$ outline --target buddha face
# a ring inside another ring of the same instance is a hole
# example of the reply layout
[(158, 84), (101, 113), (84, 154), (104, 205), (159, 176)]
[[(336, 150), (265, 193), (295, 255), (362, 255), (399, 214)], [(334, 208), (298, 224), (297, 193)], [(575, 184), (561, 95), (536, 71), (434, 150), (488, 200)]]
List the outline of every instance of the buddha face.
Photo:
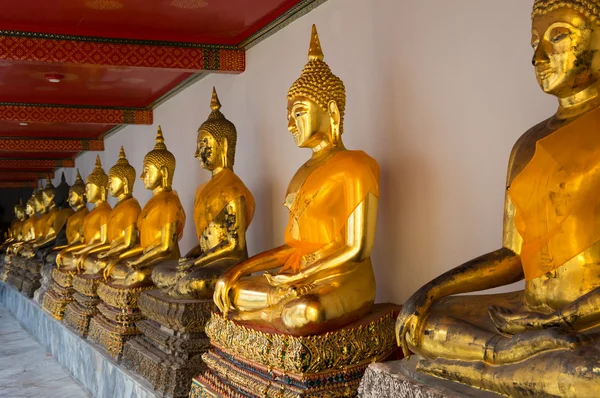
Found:
[(26, 206), (26, 214), (29, 216), (33, 216), (31, 215), (35, 214), (35, 210), (34, 205), (30, 202), (28, 202)]
[(54, 199), (54, 194), (45, 192), (43, 192), (43, 205), (46, 207), (48, 207), (53, 203)]
[(298, 147), (307, 148), (313, 148), (329, 138), (331, 129), (331, 116), (329, 112), (325, 111), (314, 102), (306, 97), (297, 96), (289, 100), (287, 108), (288, 112), (288, 129), (292, 134), (295, 142)]
[(68, 198), (68, 202), (71, 207), (75, 207), (79, 206), (83, 199), (81, 195), (77, 192), (73, 190), (70, 190)]
[(110, 194), (114, 197), (116, 197), (120, 195), (124, 192), (125, 186), (125, 182), (120, 178), (116, 176), (109, 176), (109, 190)]
[(143, 182), (146, 189), (150, 190), (154, 190), (162, 185), (163, 176), (161, 170), (153, 164), (149, 162), (145, 162), (143, 167), (143, 171), (140, 177)]
[(533, 62), (538, 82), (544, 92), (563, 98), (571, 96), (588, 87), (598, 79), (598, 72), (595, 66), (598, 49), (598, 27), (589, 20), (585, 15), (566, 7), (561, 7), (541, 16), (537, 16), (533, 19), (532, 32), (532, 46), (534, 50)]
[(90, 183), (86, 183), (86, 196), (90, 202), (95, 203), (99, 201), (102, 197), (102, 195), (101, 188), (96, 185), (97, 184)]
[(200, 162), (202, 168), (211, 171), (218, 167), (222, 167), (222, 152), (223, 150), (213, 135), (203, 130), (198, 133), (197, 148), (195, 156)]

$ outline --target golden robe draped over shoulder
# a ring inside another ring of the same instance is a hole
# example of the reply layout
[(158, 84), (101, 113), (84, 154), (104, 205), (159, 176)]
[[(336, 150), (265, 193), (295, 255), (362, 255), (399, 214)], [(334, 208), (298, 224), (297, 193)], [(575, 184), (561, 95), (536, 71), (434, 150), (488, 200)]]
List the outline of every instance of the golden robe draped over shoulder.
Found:
[(100, 231), (101, 226), (107, 224), (110, 216), (111, 210), (110, 206), (107, 202), (103, 202), (90, 211), (88, 215), (84, 218), (83, 233), (85, 238), (85, 242), (89, 243), (96, 233)]
[(141, 207), (136, 199), (132, 197), (117, 205), (111, 211), (108, 223), (108, 238), (109, 244), (122, 235), (123, 231), (132, 225), (135, 225), (141, 212)]
[(362, 151), (353, 151), (347, 150), (334, 155), (328, 162), (313, 171), (306, 179), (299, 191), (290, 209), (290, 215), (288, 225), (285, 232), (285, 243), (296, 250), (280, 271), (284, 272), (290, 270), (295, 273), (300, 272), (302, 256), (317, 251), (334, 241), (346, 226), (348, 218), (369, 193), (379, 198), (379, 166), (375, 160)]
[(163, 226), (177, 221), (177, 240), (181, 239), (186, 219), (185, 212), (176, 191), (163, 191), (151, 197), (142, 210), (138, 219), (138, 227), (140, 235), (140, 244), (142, 248), (146, 248), (158, 243)]
[(600, 108), (583, 116), (537, 142), (534, 155), (530, 162), (513, 181), (507, 191), (515, 207), (515, 227), (523, 239), (521, 258), (526, 280), (534, 279), (561, 266), (596, 243), (600, 238)]
[(232, 201), (240, 197), (244, 197), (245, 201), (246, 215), (245, 213), (247, 227), (253, 218), (255, 207), (255, 202), (251, 193), (242, 181), (235, 173), (228, 169), (224, 169), (208, 181), (209, 182), (199, 186), (195, 194), (194, 207), (194, 220), (198, 239), (200, 242), (202, 234), (215, 217)]
[(67, 240), (69, 244), (73, 243), (78, 235), (83, 237), (83, 226), (85, 218), (89, 213), (88, 207), (84, 207), (73, 214), (67, 221), (66, 234)]

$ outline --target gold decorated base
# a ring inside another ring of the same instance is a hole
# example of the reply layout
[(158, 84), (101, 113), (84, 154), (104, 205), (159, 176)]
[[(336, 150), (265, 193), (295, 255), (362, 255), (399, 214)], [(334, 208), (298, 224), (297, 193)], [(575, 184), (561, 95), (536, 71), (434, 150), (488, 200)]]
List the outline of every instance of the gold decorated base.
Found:
[(309, 397), (346, 397), (355, 395), (362, 375), (369, 364), (376, 361), (384, 360), (397, 350), (394, 328), (395, 320), (399, 307), (391, 305), (376, 305), (368, 316), (343, 328), (320, 335), (304, 336), (295, 336), (264, 330), (255, 329), (227, 319), (214, 312), (206, 329), (213, 348), (202, 357), (208, 369), (193, 381), (190, 397), (281, 397), (286, 398)]
[(136, 327), (136, 323), (144, 319), (144, 318), (137, 304), (141, 293), (152, 288), (152, 286), (131, 288), (121, 287), (116, 287), (109, 284), (100, 283), (97, 288), (97, 293), (102, 302), (97, 306), (99, 313), (93, 316), (90, 322), (89, 328), (88, 337), (105, 348), (109, 354), (116, 359), (120, 359), (122, 354), (125, 342), (134, 336), (139, 335), (141, 331)]
[(78, 333), (81, 337), (87, 337), (89, 329), (89, 325), (92, 317), (98, 314), (97, 306), (100, 302), (99, 297), (89, 297), (78, 292), (74, 292), (73, 297), (74, 301), (68, 304), (65, 310), (64, 319), (67, 325)]
[(71, 287), (65, 288), (53, 282), (51, 289), (44, 295), (42, 305), (43, 309), (53, 316), (56, 320), (62, 320), (64, 317), (66, 306), (73, 301), (73, 290)]
[(121, 358), (124, 346), (126, 341), (134, 336), (141, 334), (134, 323), (142, 319), (140, 311), (134, 311), (127, 313), (119, 309), (109, 306), (104, 303), (101, 303), (97, 306), (99, 313), (92, 317), (89, 325), (88, 338), (99, 344), (107, 351), (109, 355), (118, 360)]
[(103, 278), (93, 275), (79, 274), (81, 275), (73, 275), (72, 284), (74, 290), (73, 299), (75, 300), (66, 307), (64, 319), (68, 326), (76, 331), (84, 338), (88, 335), (90, 321), (98, 312), (97, 306), (101, 301), (97, 294), (97, 288), (103, 282)]
[(75, 273), (71, 271), (66, 271), (61, 269), (55, 268), (52, 273), (52, 279), (60, 286), (64, 288), (72, 288), (73, 280)]
[(211, 311), (215, 309), (213, 300), (181, 300), (162, 294), (158, 289), (142, 292), (138, 301), (139, 306), (143, 314), (147, 319), (136, 324), (142, 334), (128, 341), (125, 345), (122, 361), (123, 366), (133, 371), (147, 380), (153, 385), (155, 391), (170, 397), (187, 397), (190, 390), (191, 382), (193, 377), (204, 371), (205, 367), (201, 357), (209, 348), (210, 342), (204, 331), (205, 326), (210, 317)]

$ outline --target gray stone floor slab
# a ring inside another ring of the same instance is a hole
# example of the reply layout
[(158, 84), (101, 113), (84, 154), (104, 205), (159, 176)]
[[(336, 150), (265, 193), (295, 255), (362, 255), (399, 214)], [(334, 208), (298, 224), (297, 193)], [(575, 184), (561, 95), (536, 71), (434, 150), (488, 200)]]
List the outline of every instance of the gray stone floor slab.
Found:
[(27, 397), (62, 398), (78, 398), (89, 397), (85, 390), (72, 378), (68, 374), (37, 341), (27, 333), (5, 307), (0, 306), (0, 397), (23, 398)]

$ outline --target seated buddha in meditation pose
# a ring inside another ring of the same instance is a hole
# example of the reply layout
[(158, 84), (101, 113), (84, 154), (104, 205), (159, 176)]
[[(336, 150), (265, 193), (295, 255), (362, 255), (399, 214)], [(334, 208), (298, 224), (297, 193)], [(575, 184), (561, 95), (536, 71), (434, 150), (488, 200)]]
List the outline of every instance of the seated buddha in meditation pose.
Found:
[(29, 232), (31, 239), (25, 242), (24, 243), (19, 250), (19, 255), (23, 258), (32, 258), (35, 254), (35, 243), (42, 239), (45, 233), (47, 216), (47, 209), (44, 203), (43, 194), (43, 188), (40, 187), (32, 196), (32, 206), (34, 210), (34, 214), (30, 217), (32, 220), (31, 228)]
[(118, 161), (109, 171), (109, 193), (118, 200), (111, 212), (107, 226), (107, 239), (104, 244), (85, 248), (79, 252), (78, 267), (84, 271), (84, 275), (103, 276), (103, 271), (109, 260), (135, 245), (137, 238), (137, 232), (136, 223), (141, 211), (139, 203), (132, 195), (136, 174), (134, 167), (129, 164), (123, 147), (121, 147)]
[(213, 172), (210, 181), (198, 187), (194, 202), (194, 218), (199, 245), (194, 248), (184, 257), (176, 261), (165, 262), (154, 269), (152, 276), (155, 285), (171, 296), (202, 299), (212, 298), (216, 281), (221, 274), (232, 266), (248, 258), (245, 235), (254, 213), (255, 203), (251, 193), (233, 171), (237, 136), (236, 128), (220, 111), (221, 106), (214, 87), (211, 105), (212, 111), (207, 121), (202, 124), (198, 130), (197, 149), (195, 155), (204, 169)]
[(185, 212), (176, 192), (172, 190), (172, 184), (176, 163), (175, 157), (166, 147), (160, 126), (156, 138), (155, 148), (145, 156), (141, 178), (146, 188), (152, 191), (153, 195), (143, 208), (137, 220), (137, 227), (139, 231), (139, 243), (129, 249), (110, 259), (103, 271), (105, 278), (110, 286), (118, 288), (128, 288), (148, 286), (152, 285), (151, 275), (153, 267), (161, 261), (173, 259), (177, 260), (180, 256), (178, 241), (181, 239), (185, 222)]
[(8, 232), (8, 238), (4, 241), (0, 247), (0, 252), (5, 253), (8, 247), (12, 244), (18, 242), (23, 238), (21, 234), (25, 217), (25, 206), (21, 198), (18, 203), (15, 204), (13, 208), (15, 217), (11, 222)]
[(94, 203), (95, 207), (86, 215), (83, 224), (83, 240), (68, 246), (59, 253), (57, 257), (57, 267), (63, 272), (71, 272), (76, 273), (81, 271), (79, 264), (80, 256), (84, 256), (90, 250), (106, 244), (108, 238), (107, 233), (107, 225), (111, 210), (110, 205), (106, 202), (107, 194), (108, 177), (103, 169), (99, 156), (97, 156), (95, 167), (91, 174), (87, 178), (85, 188), (87, 201)]
[(231, 268), (217, 282), (213, 300), (225, 316), (255, 324), (263, 324), (280, 331), (295, 335), (315, 334), (338, 328), (362, 317), (370, 312), (375, 296), (375, 283), (370, 257), (374, 239), (377, 212), (379, 167), (376, 161), (363, 152), (347, 150), (342, 141), (344, 111), (346, 98), (343, 82), (333, 74), (325, 62), (315, 27), (313, 26), (308, 61), (300, 77), (291, 87), (287, 95), (288, 129), (298, 147), (311, 149), (311, 157), (295, 174), (289, 185), (285, 201), (290, 213), (284, 245), (259, 254)]
[(57, 239), (65, 226), (68, 220), (75, 212), (69, 207), (61, 209), (56, 206), (55, 199), (56, 189), (48, 177), (45, 188), (42, 191), (43, 205), (46, 210), (44, 220), (40, 220), (41, 228), (39, 237), (34, 244), (33, 247), (39, 254), (44, 254), (46, 251), (57, 243)]
[(21, 230), (21, 237), (20, 241), (12, 243), (7, 249), (7, 253), (12, 257), (17, 254), (28, 244), (32, 242), (35, 238), (35, 233), (34, 228), (37, 218), (35, 215), (35, 198), (36, 192), (34, 191), (31, 196), (28, 200), (25, 205), (25, 214)]
[(49, 254), (46, 255), (46, 261), (56, 264), (56, 259), (60, 251), (66, 248), (70, 245), (75, 245), (81, 243), (84, 239), (83, 230), (84, 220), (89, 211), (86, 206), (85, 185), (78, 169), (77, 171), (76, 179), (73, 185), (69, 188), (67, 200), (69, 206), (73, 209), (73, 213), (68, 219), (66, 223), (66, 244), (62, 245), (54, 246)]
[[(558, 97), (559, 107), (555, 115), (530, 129), (515, 144), (509, 159), (504, 219), (503, 247), (450, 270), (419, 289), (405, 304), (397, 322), (397, 337), (406, 354), (412, 351), (422, 357), (418, 369), (429, 374), (511, 396), (560, 397), (598, 397), (600, 389), (600, 268), (600, 124), (600, 0), (535, 0), (532, 29), (533, 63), (539, 84), (544, 92)], [(510, 284), (524, 279), (525, 290), (511, 293), (477, 296), (454, 296), (461, 293), (473, 292)]]

